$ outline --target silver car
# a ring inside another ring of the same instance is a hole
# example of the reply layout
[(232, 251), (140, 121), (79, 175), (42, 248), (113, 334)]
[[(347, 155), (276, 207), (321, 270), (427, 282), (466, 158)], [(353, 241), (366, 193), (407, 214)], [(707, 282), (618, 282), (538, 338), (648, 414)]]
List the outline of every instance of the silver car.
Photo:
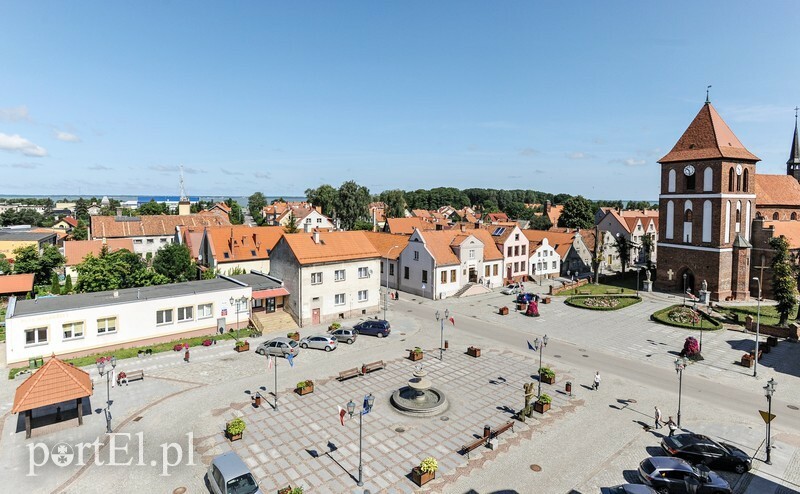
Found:
[(343, 341), (349, 344), (354, 343), (357, 337), (357, 333), (352, 329), (345, 328), (341, 328), (333, 331), (330, 335), (338, 341)]
[(300, 347), (304, 349), (309, 348), (320, 349), (329, 352), (337, 348), (337, 340), (335, 337), (326, 335), (316, 335), (308, 337), (302, 338), (299, 342)]
[(300, 348), (298, 342), (290, 338), (284, 337), (279, 337), (261, 343), (256, 349), (255, 352), (261, 355), (267, 355), (284, 356), (290, 353), (293, 357), (298, 355)]
[(207, 482), (213, 494), (263, 494), (257, 482), (246, 465), (236, 453), (231, 451), (218, 456), (213, 459), (207, 473)]

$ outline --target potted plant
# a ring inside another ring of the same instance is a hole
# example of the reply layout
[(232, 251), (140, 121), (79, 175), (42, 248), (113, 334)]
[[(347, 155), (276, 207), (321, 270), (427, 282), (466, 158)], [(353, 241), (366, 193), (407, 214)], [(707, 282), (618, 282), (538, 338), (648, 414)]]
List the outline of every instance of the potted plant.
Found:
[(184, 348), (184, 344), (182, 343), (180, 343), (173, 346), (173, 351), (179, 352), (183, 350)]
[(552, 399), (548, 394), (543, 393), (537, 400), (534, 404), (534, 410), (539, 413), (544, 413), (549, 410), (551, 406)]
[(234, 348), (238, 353), (249, 351), (250, 347), (249, 348), (249, 343), (246, 339), (245, 341), (237, 341)]
[(279, 489), (277, 490), (278, 494), (303, 494), (304, 490), (304, 488), (299, 486), (297, 487), (292, 488), (291, 486), (287, 486), (287, 487)]
[(480, 348), (472, 346), (471, 346), (467, 348), (467, 353), (469, 356), (476, 357), (480, 357), (481, 352)]
[(140, 350), (137, 351), (137, 357), (142, 357), (144, 355), (144, 351), (140, 349)]
[(291, 332), (287, 334), (287, 337), (296, 341), (299, 341), (300, 337), (300, 336), (299, 332), (298, 332), (294, 331), (296, 332)]
[(329, 331), (333, 331), (337, 330), (341, 328), (341, 324), (338, 322), (333, 322), (328, 326)]
[(555, 372), (548, 367), (541, 367), (539, 370), (540, 381), (547, 384), (555, 384)]
[(314, 391), (314, 386), (313, 381), (309, 380), (305, 380), (297, 383), (295, 391), (298, 395), (303, 395), (311, 393)]
[(423, 350), (419, 347), (414, 347), (416, 348), (410, 350), (409, 352), (409, 356), (408, 358), (412, 361), (417, 361), (422, 359), (423, 357)]
[(211, 346), (213, 342), (212, 341), (211, 339), (205, 339), (202, 343), (202, 345), (208, 347), (206, 346)]
[(435, 478), (435, 474), (438, 469), (437, 461), (432, 457), (428, 457), (420, 462), (420, 464), (412, 469), (412, 477), (414, 482), (420, 487)]
[(231, 441), (236, 441), (241, 439), (246, 426), (243, 419), (237, 417), (232, 420), (226, 424), (225, 432), (225, 436)]
[(741, 365), (749, 368), (752, 367), (753, 360), (753, 356), (751, 354), (747, 353), (742, 355), (741, 360)]
[(778, 343), (778, 338), (775, 336), (768, 336), (767, 340), (767, 344), (772, 347), (776, 346)]
[(499, 314), (502, 315), (508, 315), (509, 310), (507, 306), (506, 306), (499, 308)]

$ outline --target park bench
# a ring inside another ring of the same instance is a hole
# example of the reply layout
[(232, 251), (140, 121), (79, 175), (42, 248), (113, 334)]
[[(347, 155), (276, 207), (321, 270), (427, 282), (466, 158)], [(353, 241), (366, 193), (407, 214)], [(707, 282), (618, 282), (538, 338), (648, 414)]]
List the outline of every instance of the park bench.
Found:
[(609, 289), (604, 292), (607, 294), (623, 294), (624, 290), (621, 288), (617, 288), (615, 289)]
[(360, 376), (360, 372), (358, 368), (353, 368), (351, 369), (339, 372), (339, 375), (338, 380), (341, 381), (354, 377)]
[(508, 421), (508, 422), (496, 429), (491, 431), (491, 437), (496, 437), (509, 430), (510, 428), (513, 432), (514, 422), (515, 421)]
[(581, 295), (589, 295), (591, 293), (590, 290), (580, 290), (577, 292)]
[(366, 374), (376, 370), (384, 369), (385, 365), (384, 361), (380, 360), (382, 361), (378, 361), (362, 365), (362, 374)]
[(130, 381), (137, 380), (144, 380), (144, 370), (137, 370), (135, 371), (131, 371), (126, 373), (125, 377), (118, 378), (118, 385), (125, 384), (127, 385)]
[(469, 453), (487, 442), (488, 437), (482, 437), (472, 441), (474, 442), (463, 444), (459, 450), (459, 454), (466, 455), (469, 459)]

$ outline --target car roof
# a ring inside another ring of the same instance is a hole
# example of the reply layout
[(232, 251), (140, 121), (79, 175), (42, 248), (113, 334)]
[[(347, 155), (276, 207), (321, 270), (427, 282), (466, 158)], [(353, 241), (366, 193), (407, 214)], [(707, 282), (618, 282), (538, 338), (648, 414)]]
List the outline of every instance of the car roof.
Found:
[(286, 343), (290, 342), (288, 341), (293, 341), (292, 339), (285, 337), (276, 337), (264, 343), (267, 343), (275, 341)]
[(647, 458), (656, 469), (662, 469), (685, 470), (685, 471), (692, 470), (690, 465), (683, 459), (667, 456), (659, 456), (657, 457), (653, 457)]
[(312, 335), (307, 337), (308, 338), (318, 338), (331, 339), (331, 336), (329, 335), (317, 334), (316, 335)]
[(219, 470), (225, 479), (226, 481), (243, 475), (251, 473), (246, 465), (240, 457), (235, 452), (231, 451), (214, 458), (212, 462)]

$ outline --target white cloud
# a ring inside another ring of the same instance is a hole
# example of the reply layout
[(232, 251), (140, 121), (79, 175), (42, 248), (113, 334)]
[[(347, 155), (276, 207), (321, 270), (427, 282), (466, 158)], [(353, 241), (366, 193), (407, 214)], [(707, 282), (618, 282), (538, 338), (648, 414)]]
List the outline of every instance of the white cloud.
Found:
[(185, 173), (192, 174), (198, 174), (207, 173), (207, 171), (205, 170), (200, 169), (191, 167), (184, 166), (183, 169)]
[(566, 156), (567, 158), (573, 160), (577, 160), (586, 159), (590, 157), (590, 155), (586, 153), (582, 152), (571, 152), (573, 153), (568, 153)]
[(87, 169), (91, 170), (102, 171), (108, 170), (112, 170), (114, 168), (108, 166), (95, 164), (91, 166)]
[(26, 156), (35, 157), (43, 157), (47, 155), (47, 151), (43, 148), (16, 134), (14, 135), (8, 135), (0, 132), (0, 150), (11, 152), (18, 152)]
[(630, 167), (635, 167), (644, 165), (648, 162), (645, 159), (627, 158), (625, 159), (615, 159), (608, 162), (611, 164), (621, 164)]
[(525, 147), (527, 148), (524, 148), (519, 151), (519, 155), (524, 156), (531, 156), (539, 154), (539, 153), (536, 149), (529, 147)]
[(30, 121), (32, 120), (29, 114), (28, 110), (26, 106), (23, 105), (18, 107), (12, 108), (0, 108), (0, 120), (9, 121)]
[(161, 173), (166, 173), (175, 172), (178, 170), (177, 167), (173, 166), (163, 165), (152, 165), (148, 167), (148, 169)]
[(33, 169), (41, 165), (40, 163), (30, 162), (20, 162), (18, 163), (13, 163), (7, 166), (12, 168), (25, 169)]
[(264, 179), (271, 179), (271, 174), (267, 172), (256, 172), (255, 174), (254, 172), (254, 177)]
[(65, 131), (55, 130), (55, 138), (61, 141), (76, 143), (81, 142), (81, 139), (76, 135)]

